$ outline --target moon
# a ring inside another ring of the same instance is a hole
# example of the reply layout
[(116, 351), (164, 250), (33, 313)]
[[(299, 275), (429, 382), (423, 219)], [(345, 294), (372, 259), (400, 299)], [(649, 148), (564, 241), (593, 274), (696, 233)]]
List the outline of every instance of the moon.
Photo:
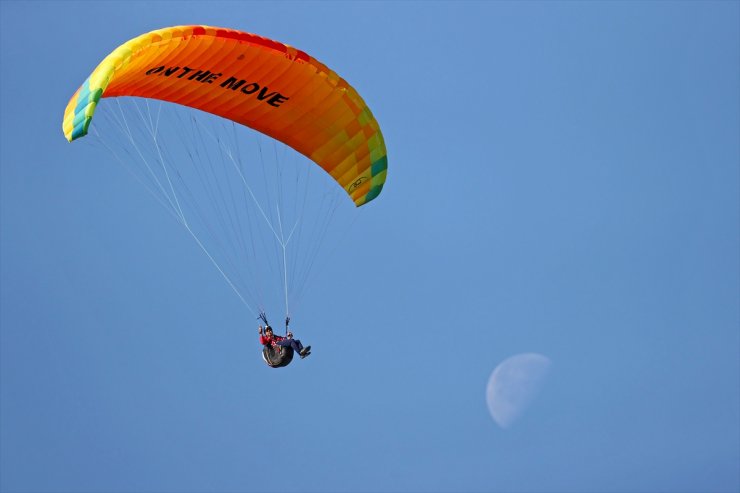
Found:
[(486, 392), (486, 399), (489, 411), (495, 422), (505, 429), (509, 427), (517, 420), (538, 394), (547, 375), (551, 364), (550, 359), (543, 355), (536, 353), (523, 353), (508, 358), (499, 364), (492, 373), (489, 379)]

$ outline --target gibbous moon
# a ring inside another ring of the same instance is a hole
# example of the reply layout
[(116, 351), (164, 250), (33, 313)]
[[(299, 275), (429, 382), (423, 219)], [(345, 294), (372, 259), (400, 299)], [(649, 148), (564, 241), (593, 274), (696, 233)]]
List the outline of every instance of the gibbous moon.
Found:
[(505, 360), (496, 367), (489, 378), (486, 394), (487, 403), (491, 416), (503, 428), (508, 428), (520, 416), (533, 400), (541, 388), (551, 363), (548, 357), (535, 353), (525, 353), (513, 356)]

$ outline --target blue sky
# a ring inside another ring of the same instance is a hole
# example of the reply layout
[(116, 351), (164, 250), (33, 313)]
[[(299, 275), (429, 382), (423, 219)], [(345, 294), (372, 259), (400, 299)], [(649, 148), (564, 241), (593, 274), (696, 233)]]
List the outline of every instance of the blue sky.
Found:
[[(35, 2), (0, 2), (1, 97), (0, 488), (3, 492), (397, 491), (592, 492), (731, 492), (740, 490), (740, 196), (740, 26), (739, 2), (369, 2), (365, 3)], [(267, 368), (260, 359), (254, 318), (183, 230), (111, 157), (65, 141), (61, 131), (62, 112), (70, 96), (103, 57), (122, 42), (150, 30), (178, 24), (209, 24), (253, 32), (296, 46), (331, 66), (359, 90), (381, 124), (389, 152), (389, 179), (381, 197), (364, 208), (352, 231), (311, 284), (294, 322), (297, 335), (314, 347), (312, 356), (279, 371)], [(488, 415), (485, 393), (488, 377), (499, 362), (522, 351), (545, 354), (553, 363), (542, 392), (516, 424), (503, 431)], [(357, 263), (371, 267), (358, 279)]]

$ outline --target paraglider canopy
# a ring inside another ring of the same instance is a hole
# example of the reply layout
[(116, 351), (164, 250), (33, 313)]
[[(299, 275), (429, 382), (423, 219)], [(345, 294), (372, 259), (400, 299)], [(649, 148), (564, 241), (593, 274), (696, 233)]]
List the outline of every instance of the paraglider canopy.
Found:
[(304, 52), (282, 43), (249, 33), (209, 26), (177, 26), (152, 31), (124, 43), (104, 59), (76, 92), (67, 105), (63, 123), (64, 134), (70, 142), (86, 134), (100, 97), (133, 96), (164, 100), (209, 112), (250, 127), (287, 144), (319, 165), (343, 188), (358, 207), (379, 196), (385, 181), (387, 165), (385, 144), (377, 122), (356, 90), (329, 68)]
[[(89, 133), (115, 157), (185, 229), (243, 303), (254, 314), (275, 302), (273, 285), (280, 285), (287, 319), (291, 313), (289, 305), (301, 297), (321, 247), (338, 242), (324, 241), (340, 201), (351, 210), (345, 196), (359, 207), (377, 198), (384, 186), (387, 170), (386, 147), (377, 121), (356, 90), (325, 65), (301, 50), (254, 34), (217, 27), (194, 25), (169, 27), (145, 33), (119, 46), (100, 62), (67, 103), (63, 121), (63, 134), (71, 142)], [(277, 155), (281, 143), (293, 149), (313, 162), (294, 166)], [(252, 152), (241, 147), (250, 147), (243, 133), (253, 133), (256, 137)], [(263, 152), (262, 141), (266, 135), (273, 145), (273, 153)], [(113, 99), (95, 110), (101, 99)], [(90, 126), (95, 113), (97, 124)]]

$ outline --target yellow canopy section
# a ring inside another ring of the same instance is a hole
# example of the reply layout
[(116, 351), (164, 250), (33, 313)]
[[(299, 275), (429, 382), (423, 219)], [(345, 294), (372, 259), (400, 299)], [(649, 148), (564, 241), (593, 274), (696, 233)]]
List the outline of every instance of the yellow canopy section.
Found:
[(124, 43), (102, 61), (68, 102), (63, 121), (63, 132), (70, 142), (86, 134), (96, 106), (101, 97), (134, 96), (164, 100), (212, 113), (250, 127), (283, 142), (314, 161), (326, 171), (344, 188), (356, 205), (360, 206), (377, 197), (385, 181), (387, 166), (386, 148), (378, 123), (361, 97), (349, 84), (324, 65), (300, 50), (250, 33), (208, 26), (178, 26), (152, 31)]

